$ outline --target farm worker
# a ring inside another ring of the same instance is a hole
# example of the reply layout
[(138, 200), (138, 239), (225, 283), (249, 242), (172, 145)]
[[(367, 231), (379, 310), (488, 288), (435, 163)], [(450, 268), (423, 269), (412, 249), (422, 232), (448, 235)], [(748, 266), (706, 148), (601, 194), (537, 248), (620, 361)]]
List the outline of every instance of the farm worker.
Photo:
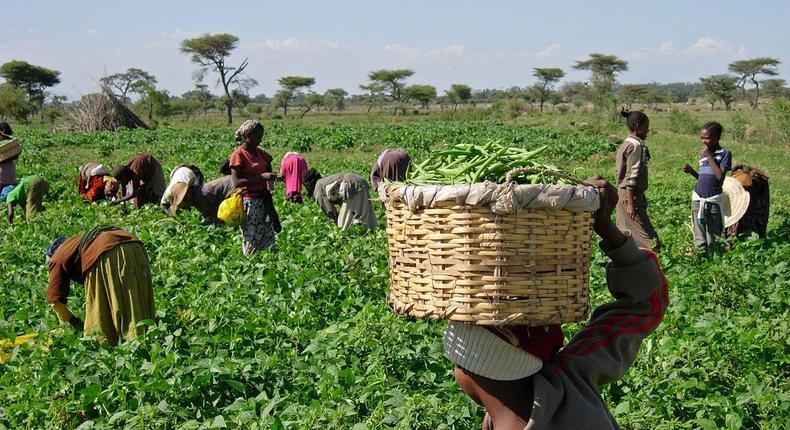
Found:
[(116, 180), (110, 174), (109, 168), (103, 164), (88, 162), (78, 168), (78, 194), (87, 202), (94, 202), (105, 198), (105, 190), (107, 182), (113, 182)]
[(220, 172), (225, 175), (201, 185), (197, 184), (191, 185), (188, 189), (184, 189), (174, 192), (173, 202), (171, 208), (175, 210), (192, 206), (198, 209), (201, 213), (204, 219), (203, 224), (221, 224), (221, 222), (217, 217), (217, 211), (222, 201), (229, 196), (235, 189), (232, 178), (229, 161), (225, 161), (220, 168)]
[(608, 287), (615, 300), (598, 307), (585, 327), (563, 348), (552, 354), (551, 349), (562, 342), (562, 337), (518, 326), (490, 328), (451, 321), (444, 332), (444, 354), (454, 365), (455, 380), (466, 393), (487, 411), (483, 424), (483, 429), (614, 429), (618, 427), (601, 396), (600, 387), (620, 379), (635, 361), (641, 342), (662, 322), (668, 303), (668, 286), (653, 250), (639, 248), (629, 233), (620, 231), (609, 219), (617, 204), (617, 191), (602, 178), (596, 177), (587, 181), (600, 188), (601, 207), (595, 215), (594, 230), (601, 238), (600, 247), (612, 259), (606, 268)]
[(108, 184), (108, 195), (115, 195), (119, 188), (127, 193), (119, 199), (112, 202), (112, 204), (117, 204), (132, 200), (134, 208), (137, 209), (146, 204), (160, 202), (165, 189), (164, 175), (161, 164), (152, 154), (145, 152), (133, 157), (129, 162), (114, 169), (112, 176), (117, 180), (117, 184)]
[(170, 215), (175, 215), (177, 209), (177, 205), (171, 205), (174, 200), (174, 195), (177, 194), (182, 197), (186, 194), (184, 190), (188, 190), (192, 185), (202, 185), (203, 181), (203, 174), (195, 165), (180, 165), (173, 170), (170, 175), (170, 181), (162, 196), (160, 203), (161, 209)]
[(683, 171), (698, 180), (692, 193), (692, 222), (695, 245), (699, 248), (707, 248), (715, 242), (716, 236), (722, 235), (724, 222), (722, 209), (723, 197), (723, 185), (727, 171), (731, 170), (732, 164), (732, 155), (730, 151), (720, 146), (719, 141), (723, 131), (722, 125), (717, 122), (708, 122), (702, 128), (700, 135), (702, 143), (702, 149), (698, 163), (700, 169), (698, 174), (689, 164), (684, 164)]
[[(16, 169), (16, 160), (19, 156), (15, 156), (11, 158), (0, 162), (0, 190), (9, 185), (17, 184)], [(5, 122), (0, 122), (0, 143), (1, 145), (3, 140), (8, 140), (13, 139), (13, 131), (9, 124)]]
[(647, 212), (648, 203), (644, 193), (648, 187), (648, 165), (650, 154), (645, 141), (649, 131), (649, 119), (642, 111), (629, 112), (622, 108), (621, 113), (629, 130), (629, 135), (617, 150), (615, 176), (619, 203), (616, 209), (616, 220), (618, 228), (629, 231), (637, 245), (642, 248), (649, 248), (658, 253), (661, 245), (660, 239), (651, 222)]
[(243, 249), (243, 255), (249, 255), (266, 248), (276, 252), (275, 239), (275, 233), (281, 230), (279, 220), (268, 185), (275, 177), (271, 167), (272, 157), (259, 147), (264, 134), (264, 128), (262, 124), (253, 120), (246, 120), (235, 133), (235, 140), (243, 143), (230, 155), (230, 165), (233, 184), (235, 188), (242, 188), (242, 192), (244, 215), (244, 222), (241, 226)]
[(303, 201), (301, 192), (303, 183), (302, 177), (304, 173), (308, 168), (306, 161), (301, 154), (294, 152), (287, 152), (280, 163), (279, 176), (284, 180), (286, 189), (286, 201), (298, 203), (302, 203)]
[[(133, 235), (116, 227), (96, 227), (89, 231), (69, 238), (59, 237), (44, 251), (49, 273), (49, 282), (45, 298), (53, 307), (60, 320), (69, 323), (77, 330), (83, 331), (86, 336), (100, 332), (110, 345), (115, 346), (122, 339), (128, 340), (144, 333), (146, 327), (137, 325), (142, 321), (155, 319), (154, 298), (147, 254), (139, 239)], [(70, 280), (85, 285), (85, 324), (68, 310), (66, 305), (70, 290)]]
[(766, 236), (770, 205), (769, 183), (767, 174), (758, 168), (749, 165), (739, 164), (734, 167), (732, 173), (731, 177), (740, 182), (749, 195), (749, 201), (747, 210), (743, 217), (727, 229), (727, 236), (734, 236), (749, 232), (756, 232), (759, 236), (764, 238)]
[(372, 169), (370, 175), (370, 181), (374, 190), (378, 190), (379, 184), (385, 180), (394, 181), (400, 181), (404, 180), (411, 161), (409, 156), (403, 149), (385, 149), (380, 155)]
[(24, 219), (28, 221), (36, 214), (44, 211), (43, 201), (49, 189), (49, 184), (43, 177), (33, 175), (24, 177), (15, 185), (6, 185), (0, 192), (0, 202), (5, 201), (8, 207), (7, 218), (9, 223), (13, 223), (15, 211), (14, 207), (17, 205), (25, 209), (22, 213)]
[[(368, 185), (362, 177), (353, 173), (339, 173), (326, 177), (320, 178), (310, 187), (315, 199), (322, 210), (341, 230), (345, 230), (354, 224), (361, 224), (370, 229), (376, 228), (377, 222), (368, 194)], [(342, 204), (338, 213), (335, 204)]]

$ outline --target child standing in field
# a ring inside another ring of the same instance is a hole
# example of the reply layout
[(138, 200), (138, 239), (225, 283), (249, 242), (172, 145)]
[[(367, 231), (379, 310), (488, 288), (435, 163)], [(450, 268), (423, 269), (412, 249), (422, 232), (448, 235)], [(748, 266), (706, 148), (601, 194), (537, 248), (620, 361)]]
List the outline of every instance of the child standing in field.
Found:
[(684, 164), (683, 171), (697, 179), (696, 185), (692, 194), (692, 221), (695, 245), (700, 248), (707, 248), (715, 242), (715, 237), (723, 234), (723, 214), (721, 208), (723, 200), (723, 185), (727, 171), (731, 170), (732, 164), (732, 155), (730, 151), (721, 147), (719, 143), (723, 130), (722, 125), (717, 122), (709, 122), (703, 126), (700, 135), (702, 143), (702, 149), (699, 161), (699, 174), (688, 164)]
[(630, 231), (638, 247), (651, 249), (657, 253), (660, 249), (660, 240), (649, 218), (647, 211), (648, 202), (644, 194), (648, 187), (648, 162), (650, 158), (649, 151), (644, 141), (649, 131), (649, 118), (641, 111), (630, 112), (623, 109), (620, 114), (625, 118), (630, 134), (620, 146), (616, 154), (616, 169), (615, 176), (619, 203), (616, 208), (616, 224), (618, 228)]

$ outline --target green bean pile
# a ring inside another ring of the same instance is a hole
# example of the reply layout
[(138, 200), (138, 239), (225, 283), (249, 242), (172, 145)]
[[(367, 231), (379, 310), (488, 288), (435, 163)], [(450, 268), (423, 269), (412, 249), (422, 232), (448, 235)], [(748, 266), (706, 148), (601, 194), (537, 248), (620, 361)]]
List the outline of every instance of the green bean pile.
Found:
[(537, 160), (538, 156), (549, 147), (542, 146), (532, 150), (505, 145), (500, 141), (490, 141), (482, 145), (461, 143), (452, 145), (443, 150), (434, 152), (426, 159), (419, 163), (413, 163), (406, 175), (406, 182), (412, 184), (469, 184), (488, 181), (504, 184), (508, 172), (517, 168), (530, 168), (530, 172), (515, 175), (511, 180), (524, 184), (555, 184), (566, 185), (574, 183), (574, 179), (553, 165), (542, 163)]

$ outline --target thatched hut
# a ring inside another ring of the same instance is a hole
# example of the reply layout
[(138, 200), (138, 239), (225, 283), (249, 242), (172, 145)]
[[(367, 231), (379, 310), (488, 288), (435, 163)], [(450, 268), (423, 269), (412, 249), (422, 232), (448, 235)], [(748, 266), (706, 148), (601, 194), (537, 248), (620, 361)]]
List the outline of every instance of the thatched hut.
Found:
[(78, 101), (70, 106), (67, 124), (62, 128), (66, 130), (88, 132), (101, 131), (114, 131), (120, 128), (142, 128), (147, 129), (149, 128), (139, 117), (108, 91), (86, 94)]

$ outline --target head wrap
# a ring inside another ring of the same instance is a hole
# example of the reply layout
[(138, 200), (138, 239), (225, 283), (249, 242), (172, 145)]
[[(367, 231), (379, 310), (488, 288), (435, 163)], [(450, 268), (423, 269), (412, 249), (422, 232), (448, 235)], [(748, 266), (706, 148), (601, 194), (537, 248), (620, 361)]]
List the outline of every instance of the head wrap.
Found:
[(236, 141), (240, 141), (250, 135), (251, 133), (259, 128), (263, 132), (263, 127), (261, 123), (257, 121), (249, 119), (242, 123), (240, 127), (235, 131), (234, 136)]
[(63, 235), (53, 240), (53, 241), (44, 252), (46, 262), (48, 263), (54, 255), (57, 250), (63, 243), (66, 239)]
[(0, 190), (0, 202), (1, 202), (5, 201), (8, 195), (15, 187), (15, 185), (7, 185)]

